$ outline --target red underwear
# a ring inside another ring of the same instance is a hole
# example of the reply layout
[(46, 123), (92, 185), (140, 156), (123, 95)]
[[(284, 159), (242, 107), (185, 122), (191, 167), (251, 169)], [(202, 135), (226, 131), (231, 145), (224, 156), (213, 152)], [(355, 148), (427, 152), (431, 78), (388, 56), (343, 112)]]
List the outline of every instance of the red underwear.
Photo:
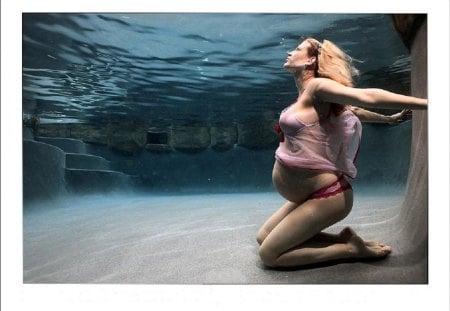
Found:
[(353, 188), (343, 175), (341, 175), (338, 180), (333, 183), (330, 185), (322, 188), (311, 194), (308, 198), (308, 200), (311, 199), (318, 199), (327, 198), (338, 194), (344, 191)]

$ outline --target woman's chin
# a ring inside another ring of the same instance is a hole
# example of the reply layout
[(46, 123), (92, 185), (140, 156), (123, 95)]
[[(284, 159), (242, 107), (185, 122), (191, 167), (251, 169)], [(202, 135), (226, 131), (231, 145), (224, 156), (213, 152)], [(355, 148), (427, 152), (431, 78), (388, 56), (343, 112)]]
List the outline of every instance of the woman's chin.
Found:
[(297, 72), (298, 70), (298, 68), (296, 68), (292, 67), (285, 63), (283, 66), (284, 69), (289, 72)]

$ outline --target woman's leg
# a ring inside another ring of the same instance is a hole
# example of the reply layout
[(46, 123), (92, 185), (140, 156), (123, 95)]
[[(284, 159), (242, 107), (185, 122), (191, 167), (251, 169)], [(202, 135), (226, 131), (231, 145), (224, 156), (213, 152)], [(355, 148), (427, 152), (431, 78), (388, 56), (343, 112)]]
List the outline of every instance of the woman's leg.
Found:
[(379, 257), (385, 256), (390, 252), (390, 248), (382, 245), (366, 245), (363, 240), (351, 231), (347, 242), (339, 243), (320, 243), (310, 240), (322, 231), (321, 230), (330, 226), (345, 217), (351, 210), (353, 198), (351, 190), (347, 190), (332, 197), (318, 200), (309, 200), (289, 212), (273, 229), (262, 242), (259, 252), (262, 260), (267, 266), (276, 267), (284, 267), (304, 265), (332, 260), (347, 258), (356, 258)]
[[(260, 246), (267, 236), (281, 221), (285, 217), (293, 210), (299, 206), (299, 204), (292, 202), (288, 201), (271, 216), (262, 226), (258, 231), (256, 239)], [(347, 242), (354, 233), (352, 229), (346, 226), (340, 233), (336, 234), (328, 233), (324, 232), (320, 232), (310, 239), (309, 241), (313, 242), (329, 242), (342, 243)], [(366, 242), (370, 244), (376, 242)]]
[(287, 201), (289, 202), (286, 203), (273, 214), (263, 225), (259, 230), (256, 237), (258, 244), (260, 244), (261, 245), (264, 240), (267, 236), (275, 227), (285, 217), (293, 210), (299, 206), (299, 204)]

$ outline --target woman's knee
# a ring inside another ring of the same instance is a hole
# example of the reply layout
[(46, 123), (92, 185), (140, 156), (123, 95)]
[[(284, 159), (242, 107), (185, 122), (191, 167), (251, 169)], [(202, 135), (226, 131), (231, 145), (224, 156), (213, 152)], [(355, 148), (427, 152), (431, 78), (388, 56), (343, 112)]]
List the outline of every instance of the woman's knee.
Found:
[(260, 258), (264, 264), (265, 265), (269, 267), (276, 267), (277, 265), (277, 260), (279, 256), (279, 254), (278, 254), (264, 245), (261, 245), (259, 249), (259, 254)]
[(260, 245), (261, 245), (267, 236), (268, 234), (267, 230), (266, 230), (263, 228), (261, 228), (258, 232), (256, 236), (257, 243)]

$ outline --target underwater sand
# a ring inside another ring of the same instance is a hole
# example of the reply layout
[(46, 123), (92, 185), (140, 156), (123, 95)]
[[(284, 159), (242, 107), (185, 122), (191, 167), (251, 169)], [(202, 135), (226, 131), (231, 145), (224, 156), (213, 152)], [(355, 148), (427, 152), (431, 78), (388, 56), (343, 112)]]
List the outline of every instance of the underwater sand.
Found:
[(384, 283), (390, 280), (377, 279), (377, 270), (362, 279), (356, 274), (350, 277), (343, 272), (349, 269), (363, 269), (374, 266), (381, 271), (384, 263), (391, 261), (395, 256), (395, 241), (388, 240), (391, 235), (383, 226), (395, 218), (402, 201), (401, 193), (379, 196), (363, 194), (355, 198), (354, 209), (346, 219), (330, 228), (330, 232), (339, 231), (345, 225), (350, 224), (365, 238), (371, 239), (381, 237), (394, 248), (391, 258), (382, 261), (358, 263), (341, 263), (328, 266), (296, 271), (278, 271), (266, 269), (259, 260), (255, 235), (261, 224), (285, 201), (276, 193), (253, 193), (249, 194), (165, 195), (96, 195), (68, 198), (58, 201), (34, 204), (24, 211), (24, 283), (125, 283), (166, 284), (212, 284), (343, 283), (352, 282)]

